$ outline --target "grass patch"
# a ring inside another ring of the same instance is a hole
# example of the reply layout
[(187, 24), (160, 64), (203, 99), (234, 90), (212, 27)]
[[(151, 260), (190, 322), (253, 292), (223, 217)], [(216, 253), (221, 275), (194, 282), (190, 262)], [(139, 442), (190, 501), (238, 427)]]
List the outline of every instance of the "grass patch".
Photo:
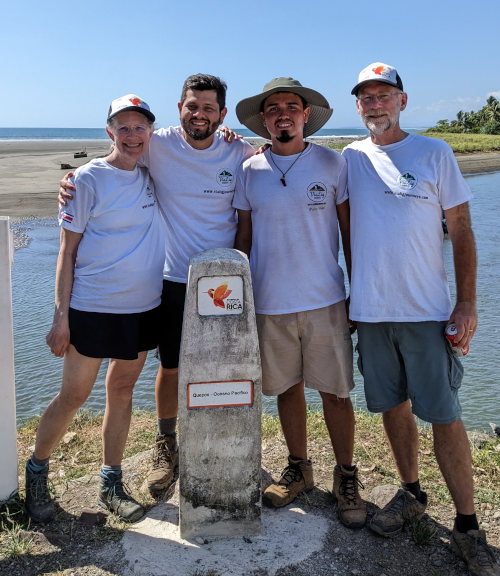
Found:
[(498, 151), (500, 150), (500, 135), (476, 134), (445, 133), (428, 131), (422, 133), (423, 135), (443, 140), (449, 144), (455, 153), (487, 152)]
[[(102, 459), (101, 430), (103, 415), (81, 410), (70, 425), (68, 441), (60, 443), (53, 454), (50, 467), (52, 483), (57, 485), (99, 470)], [(370, 484), (400, 484), (379, 415), (373, 416), (365, 412), (356, 411), (354, 459), (364, 476), (370, 479)], [(475, 490), (475, 500), (478, 505), (486, 504), (494, 509), (500, 509), (500, 439), (492, 439), (481, 444), (480, 448), (472, 444), (473, 469)], [(419, 426), (420, 448), (419, 453), (420, 480), (424, 489), (432, 492), (432, 502), (452, 506), (451, 498), (434, 456), (431, 428)], [(333, 454), (322, 412), (308, 409), (307, 416), (308, 444), (315, 466), (327, 468), (329, 477), (333, 464)], [(157, 420), (154, 413), (134, 410), (125, 453), (125, 458), (152, 448), (157, 432)], [(277, 469), (287, 457), (279, 420), (276, 416), (262, 414), (262, 439), (265, 446), (264, 459), (273, 457), (278, 460)], [(31, 453), (39, 419), (35, 418), (25, 423), (18, 431), (19, 475), (23, 478), (25, 462)], [(8, 517), (15, 518), (19, 512), (11, 505)], [(0, 513), (0, 521), (8, 522)]]

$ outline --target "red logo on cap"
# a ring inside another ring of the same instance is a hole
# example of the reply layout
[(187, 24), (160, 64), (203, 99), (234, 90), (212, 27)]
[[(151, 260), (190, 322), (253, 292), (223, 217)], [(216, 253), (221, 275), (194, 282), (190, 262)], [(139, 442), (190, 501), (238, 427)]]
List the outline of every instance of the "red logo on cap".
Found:
[(141, 100), (138, 98), (131, 98), (130, 101), (134, 106), (136, 106), (140, 107), (141, 105)]
[(379, 66), (377, 67), (372, 69), (373, 72), (378, 75), (382, 75), (383, 70), (384, 72), (385, 67), (383, 66)]

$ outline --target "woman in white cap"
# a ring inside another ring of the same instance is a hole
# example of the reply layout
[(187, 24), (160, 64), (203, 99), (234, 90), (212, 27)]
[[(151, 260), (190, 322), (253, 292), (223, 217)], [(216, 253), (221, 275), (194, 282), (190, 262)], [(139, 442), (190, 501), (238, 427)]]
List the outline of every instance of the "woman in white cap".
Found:
[(104, 358), (109, 358), (106, 380), (106, 407), (103, 424), (103, 462), (98, 504), (112, 511), (125, 521), (134, 522), (144, 514), (144, 508), (125, 491), (122, 481), (121, 463), (130, 423), (133, 387), (143, 367), (148, 351), (157, 345), (157, 310), (160, 304), (164, 255), (163, 222), (156, 201), (153, 183), (146, 168), (137, 166), (137, 161), (147, 147), (154, 129), (155, 118), (146, 102), (130, 93), (113, 101), (109, 110), (106, 130), (114, 145), (108, 156), (92, 160), (75, 172), (74, 181), (78, 193), (59, 213), (61, 233), (56, 275), (54, 320), (46, 340), (53, 354), (64, 358), (63, 379), (61, 389), (41, 417), (33, 454), (26, 464), (26, 510), (34, 521), (46, 522), (54, 516), (54, 503), (47, 486), (49, 456), (66, 430), (76, 412), (89, 396)]

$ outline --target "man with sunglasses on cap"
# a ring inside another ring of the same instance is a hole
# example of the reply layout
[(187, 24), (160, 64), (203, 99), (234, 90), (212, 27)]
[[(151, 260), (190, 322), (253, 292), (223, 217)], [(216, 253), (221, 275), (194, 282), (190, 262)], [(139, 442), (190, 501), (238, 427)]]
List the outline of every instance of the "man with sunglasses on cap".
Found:
[(241, 123), (260, 136), (271, 140), (271, 147), (244, 162), (238, 173), (233, 204), (238, 210), (238, 228), (235, 247), (249, 254), (253, 283), (262, 365), (262, 388), (265, 395), (277, 396), (279, 417), (289, 453), (288, 463), (278, 482), (267, 487), (262, 497), (265, 504), (276, 507), (286, 506), (300, 494), (313, 488), (313, 468), (307, 454), (305, 386), (319, 392), (336, 460), (333, 489), (341, 522), (352, 528), (363, 527), (366, 517), (366, 506), (358, 491), (358, 470), (352, 465), (354, 437), (354, 414), (349, 394), (353, 386), (352, 345), (346, 313), (344, 276), (338, 260), (340, 225), (347, 266), (349, 270), (349, 208), (346, 189), (346, 163), (338, 153), (326, 148), (305, 142), (303, 138), (318, 131), (331, 116), (332, 110), (323, 95), (290, 78), (277, 78), (265, 85), (262, 93), (243, 100), (237, 105), (236, 112)]
[[(227, 112), (225, 101), (227, 86), (220, 78), (205, 74), (195, 74), (185, 79), (179, 104), (180, 126), (159, 129), (154, 132), (147, 150), (141, 160), (149, 169), (155, 183), (158, 202), (166, 223), (165, 259), (159, 351), (160, 363), (156, 380), (156, 401), (158, 420), (158, 433), (153, 453), (153, 467), (148, 476), (148, 488), (154, 497), (163, 497), (176, 478), (178, 466), (178, 449), (176, 431), (178, 404), (178, 366), (186, 286), (190, 256), (210, 248), (233, 247), (237, 222), (236, 213), (232, 205), (236, 170), (244, 160), (255, 153), (253, 147), (240, 139), (226, 140), (226, 131), (217, 130), (222, 123)], [(67, 193), (60, 189), (60, 202)]]
[[(377, 61), (363, 69), (353, 90), (358, 112), (370, 133), (367, 139), (350, 144), (342, 153), (348, 164), (348, 188), (351, 211), (352, 276), (350, 318), (357, 322), (359, 366), (364, 378), (366, 400), (369, 411), (382, 412), (384, 425), (402, 485), (390, 502), (372, 517), (369, 527), (382, 536), (391, 536), (401, 531), (405, 523), (420, 518), (426, 510), (427, 494), (420, 488), (418, 473), (418, 431), (413, 414), (432, 425), (435, 455), (456, 507), (452, 541), (473, 575), (490, 576), (500, 574), (500, 568), (487, 544), (484, 531), (480, 530), (474, 509), (471, 455), (468, 439), (462, 422), (458, 392), (464, 369), (445, 338), (445, 328), (452, 323), (456, 325), (455, 347), (466, 351), (477, 327), (476, 294), (476, 252), (468, 205), (472, 195), (459, 170), (451, 148), (443, 141), (405, 132), (400, 127), (399, 118), (408, 103), (402, 80), (394, 67)], [(442, 209), (445, 215), (453, 250), (456, 281), (456, 304), (452, 309), (443, 259)]]

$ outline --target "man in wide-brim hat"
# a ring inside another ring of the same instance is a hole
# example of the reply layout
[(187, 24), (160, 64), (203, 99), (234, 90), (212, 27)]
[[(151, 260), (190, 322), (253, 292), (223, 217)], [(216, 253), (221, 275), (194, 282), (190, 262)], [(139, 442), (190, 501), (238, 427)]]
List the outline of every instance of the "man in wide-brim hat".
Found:
[(305, 87), (292, 78), (277, 78), (266, 84), (262, 93), (239, 102), (236, 109), (239, 120), (252, 131), (272, 141), (270, 148), (244, 162), (238, 173), (233, 204), (238, 210), (238, 228), (235, 247), (250, 255), (262, 364), (262, 388), (265, 395), (277, 396), (279, 415), (289, 454), (288, 463), (278, 483), (270, 485), (263, 493), (264, 504), (276, 507), (286, 506), (298, 495), (313, 488), (313, 468), (307, 455), (305, 386), (319, 391), (336, 459), (333, 490), (337, 499), (340, 519), (347, 527), (358, 528), (365, 524), (366, 507), (358, 492), (357, 469), (353, 466), (354, 416), (349, 394), (353, 386), (352, 346), (345, 306), (344, 275), (338, 263), (339, 238), (338, 229), (340, 224), (347, 266), (350, 267), (349, 226), (349, 208), (346, 189), (347, 173), (345, 160), (333, 150), (305, 142), (304, 137), (312, 134), (324, 125), (333, 113), (328, 102), (320, 93)]

